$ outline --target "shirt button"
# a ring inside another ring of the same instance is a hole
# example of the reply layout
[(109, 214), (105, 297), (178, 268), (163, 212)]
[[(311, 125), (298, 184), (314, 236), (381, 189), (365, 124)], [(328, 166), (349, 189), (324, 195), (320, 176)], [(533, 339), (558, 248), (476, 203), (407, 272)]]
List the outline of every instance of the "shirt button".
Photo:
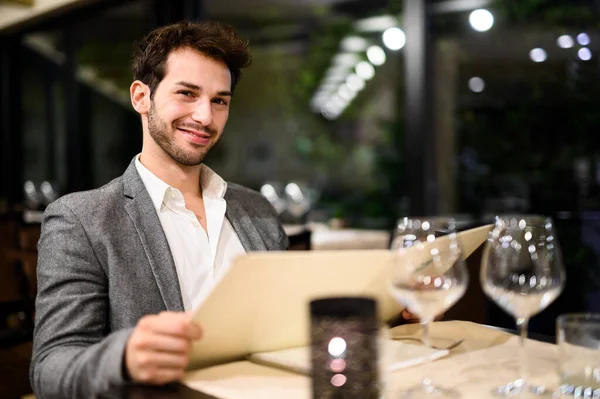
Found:
[(193, 224), (195, 227), (199, 227), (199, 223), (196, 221), (194, 221)]

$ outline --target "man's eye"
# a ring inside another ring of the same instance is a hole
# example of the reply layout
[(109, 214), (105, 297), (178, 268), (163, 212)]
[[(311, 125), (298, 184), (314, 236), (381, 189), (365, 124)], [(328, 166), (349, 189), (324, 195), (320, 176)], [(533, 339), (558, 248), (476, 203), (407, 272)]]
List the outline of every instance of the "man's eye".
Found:
[(179, 92), (177, 93), (188, 97), (192, 97), (193, 95), (194, 94), (190, 91), (184, 90), (180, 91), (177, 91)]
[(212, 100), (216, 103), (222, 105), (227, 105), (227, 101), (223, 99), (218, 98), (214, 100)]

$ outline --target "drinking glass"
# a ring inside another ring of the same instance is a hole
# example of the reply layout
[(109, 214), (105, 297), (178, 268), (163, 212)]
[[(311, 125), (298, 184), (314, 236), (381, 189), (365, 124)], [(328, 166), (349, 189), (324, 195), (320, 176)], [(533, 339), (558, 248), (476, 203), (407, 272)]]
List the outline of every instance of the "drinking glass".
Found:
[(559, 316), (557, 320), (557, 340), (559, 352), (558, 360), (560, 383), (560, 393), (565, 396), (580, 398), (600, 398), (600, 314), (586, 313), (568, 314)]
[(277, 182), (266, 182), (260, 189), (261, 194), (270, 202), (275, 209), (279, 216), (286, 210), (286, 201), (280, 194), (282, 190), (281, 183)]
[(480, 277), (483, 290), (497, 305), (515, 318), (520, 334), (520, 340), (518, 366), (518, 375), (516, 380), (495, 389), (495, 394), (500, 396), (525, 397), (541, 393), (537, 388), (526, 385), (527, 358), (524, 345), (527, 337), (528, 322), (530, 318), (544, 309), (557, 298), (563, 289), (566, 279), (559, 247), (551, 218), (542, 216), (515, 215), (513, 216), (497, 216), (494, 227), (491, 232), (483, 254)]
[(298, 221), (303, 221), (315, 201), (315, 192), (308, 187), (305, 183), (292, 181), (287, 184), (284, 189), (286, 201), (286, 209), (292, 217)]
[[(390, 289), (394, 298), (411, 312), (419, 317), (423, 332), (423, 340), (429, 347), (429, 325), (436, 316), (446, 311), (462, 297), (468, 284), (468, 276), (458, 239), (454, 220), (449, 218), (424, 218), (404, 218), (398, 221), (391, 247), (393, 252), (391, 272)], [(420, 385), (409, 390), (404, 395), (408, 398), (453, 398), (458, 396), (456, 391), (435, 386), (428, 375)]]
[(374, 299), (363, 297), (329, 297), (314, 300), (310, 302), (311, 328), (311, 369), (313, 398), (346, 398), (379, 399), (382, 391), (378, 358), (379, 354), (377, 304)]

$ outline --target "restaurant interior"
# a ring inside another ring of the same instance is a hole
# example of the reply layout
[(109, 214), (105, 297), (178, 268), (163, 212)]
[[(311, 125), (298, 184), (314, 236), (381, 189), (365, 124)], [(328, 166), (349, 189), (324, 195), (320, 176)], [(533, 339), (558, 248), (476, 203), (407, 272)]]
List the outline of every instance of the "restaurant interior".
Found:
[[(600, 112), (600, 0), (0, 0), (0, 398), (34, 398), (29, 375), (35, 314), (37, 247), (44, 208), (65, 194), (97, 188), (120, 176), (142, 147), (141, 122), (130, 101), (132, 43), (152, 29), (179, 21), (209, 19), (229, 23), (250, 42), (252, 60), (235, 91), (225, 133), (204, 162), (225, 179), (259, 191), (275, 208), (290, 239), (290, 251), (394, 251), (402, 220), (452, 220), (457, 233), (488, 225), (490, 232), (502, 220), (524, 221), (534, 214), (551, 224), (553, 242), (562, 258), (560, 291), (528, 323), (529, 336), (556, 343), (558, 316), (569, 313), (600, 314), (600, 134)], [(514, 316), (486, 290), (482, 270), (487, 254), (483, 241), (464, 261), (469, 278), (463, 295), (437, 318), (442, 332), (449, 322), (469, 322), (518, 335)], [(597, 391), (600, 396), (600, 365), (596, 364)], [(600, 351), (600, 328), (596, 340)], [(151, 392), (147, 397), (164, 397)]]

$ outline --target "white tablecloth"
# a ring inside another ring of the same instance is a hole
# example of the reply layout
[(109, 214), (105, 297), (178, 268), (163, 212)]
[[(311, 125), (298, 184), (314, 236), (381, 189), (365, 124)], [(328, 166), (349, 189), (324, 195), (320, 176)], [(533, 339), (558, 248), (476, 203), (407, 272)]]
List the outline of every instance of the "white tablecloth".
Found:
[[(436, 384), (444, 387), (457, 389), (463, 399), (473, 399), (492, 398), (493, 387), (509, 382), (517, 377), (517, 361), (518, 337), (473, 323), (454, 321), (432, 324), (431, 329), (432, 337), (454, 338), (459, 337), (465, 339), (464, 343), (452, 351), (448, 357), (438, 360), (429, 365), (423, 365), (401, 370), (387, 375), (387, 394), (392, 398), (398, 397), (399, 393), (421, 382), (425, 376), (430, 375)], [(244, 361), (210, 368), (189, 373), (184, 383), (194, 389), (225, 399), (278, 399), (282, 398), (297, 399), (311, 399), (311, 383), (308, 377)], [(557, 389), (558, 379), (556, 372), (556, 346), (528, 339), (526, 347), (528, 358), (528, 374), (532, 383), (546, 385), (551, 390)], [(402, 326), (390, 332), (402, 335), (411, 335), (416, 332), (416, 326)]]
[(311, 230), (312, 234), (311, 241), (311, 246), (313, 250), (331, 250), (350, 249), (354, 250), (361, 249), (387, 249), (389, 244), (390, 232), (383, 230), (349, 229), (344, 228), (338, 229), (332, 229), (322, 224), (310, 224), (305, 226), (301, 225), (289, 225), (283, 226), (287, 234), (292, 235), (297, 234), (307, 229)]

